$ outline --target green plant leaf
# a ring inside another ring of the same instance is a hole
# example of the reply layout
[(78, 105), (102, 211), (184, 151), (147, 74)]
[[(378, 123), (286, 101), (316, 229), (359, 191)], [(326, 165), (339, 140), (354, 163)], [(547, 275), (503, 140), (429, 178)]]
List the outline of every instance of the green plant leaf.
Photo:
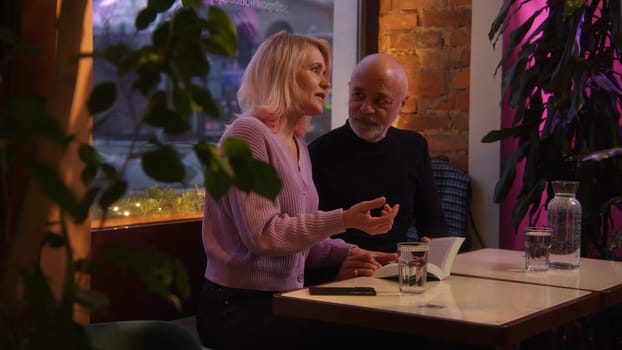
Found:
[(157, 17), (157, 10), (156, 12), (153, 8), (147, 7), (146, 7), (139, 12), (135, 19), (135, 26), (137, 30), (142, 30), (147, 28)]
[(132, 250), (126, 248), (118, 245), (111, 245), (106, 248), (104, 258), (108, 263), (121, 269), (131, 268), (149, 291), (168, 300), (181, 312), (181, 299), (175, 292), (179, 293), (184, 299), (189, 295), (190, 288), (189, 283), (189, 278), (185, 269), (179, 260), (161, 252), (151, 246), (147, 246)]
[(150, 91), (156, 87), (160, 83), (162, 70), (160, 64), (155, 61), (147, 61), (140, 64), (136, 70), (137, 76), (132, 85), (133, 88), (139, 91), (144, 95), (148, 95)]
[(222, 153), (226, 156), (230, 158), (235, 158), (237, 157), (245, 159), (250, 159), (252, 156), (250, 150), (244, 140), (238, 137), (226, 137), (222, 142)]
[(528, 144), (521, 144), (519, 148), (508, 156), (503, 162), (503, 167), (501, 176), (495, 187), (494, 194), (494, 199), (495, 203), (501, 203), (505, 198), (509, 192), (514, 181), (516, 175), (515, 164), (523, 158), (526, 153), (528, 149)]
[[(515, 79), (514, 80), (515, 76), (511, 77), (513, 79), (511, 82), (514, 86), (512, 88), (514, 92), (509, 102), (511, 107), (515, 107), (520, 106), (523, 102), (525, 97), (531, 93), (534, 85), (540, 75), (537, 65), (529, 69), (525, 69), (525, 65), (522, 64), (516, 67), (522, 72), (520, 79)], [(526, 61), (521, 61), (521, 63), (526, 63)], [(539, 97), (539, 93), (535, 95)], [(533, 104), (531, 106), (538, 107)]]
[(490, 143), (505, 139), (505, 138), (514, 137), (520, 135), (525, 128), (525, 126), (518, 126), (516, 127), (505, 128), (497, 130), (493, 130), (489, 132), (482, 138), (481, 142), (486, 143)]
[(185, 132), (190, 129), (190, 125), (187, 119), (180, 114), (173, 110), (166, 109), (162, 110), (154, 109), (148, 113), (145, 117), (145, 122), (153, 126), (162, 127), (167, 134), (180, 134)]
[(535, 202), (539, 202), (544, 189), (546, 183), (545, 179), (540, 179), (525, 193), (521, 192), (517, 198), (515, 205), (512, 211), (511, 224), (514, 229), (517, 229), (520, 223), (525, 216), (530, 206)]
[(111, 180), (120, 178), (119, 177), (119, 175), (115, 167), (111, 165), (106, 163), (102, 163), (101, 165), (100, 163), (100, 169), (104, 175), (106, 179)]
[(185, 176), (185, 169), (176, 150), (170, 146), (164, 145), (154, 150), (146, 152), (142, 157), (141, 164), (145, 173), (152, 178), (158, 181), (171, 183), (174, 182), (182, 182)]
[(104, 212), (108, 208), (118, 200), (126, 193), (127, 189), (127, 182), (124, 180), (119, 180), (114, 182), (106, 189), (102, 193), (98, 201), (99, 206)]
[(189, 42), (193, 42), (200, 37), (201, 33), (202, 25), (203, 20), (199, 17), (194, 9), (189, 7), (182, 7), (176, 12), (173, 21), (174, 23), (173, 27), (174, 33), (176, 39), (187, 44)]
[(182, 0), (182, 4), (185, 6), (191, 6), (197, 8), (201, 6), (202, 4), (202, 0)]
[(97, 166), (101, 163), (101, 158), (99, 154), (92, 145), (83, 143), (79, 145), (78, 152), (79, 157), (86, 165), (92, 165)]
[(112, 82), (107, 82), (96, 85), (93, 90), (87, 102), (87, 106), (90, 113), (95, 114), (102, 112), (108, 109), (115, 104), (116, 97), (116, 84)]
[(123, 59), (127, 57), (132, 51), (127, 45), (123, 43), (115, 44), (106, 47), (102, 55), (107, 60), (117, 66), (119, 66), (123, 61)]
[(88, 183), (96, 178), (98, 170), (98, 167), (93, 165), (86, 165), (82, 170), (80, 178), (83, 183)]
[(197, 85), (192, 84), (190, 88), (192, 99), (206, 114), (212, 117), (219, 117), (222, 115), (222, 111), (220, 107), (214, 100), (209, 90)]
[(223, 10), (215, 6), (209, 6), (208, 11), (208, 16), (206, 26), (209, 33), (208, 37), (205, 40), (205, 44), (208, 50), (213, 53), (225, 56), (232, 56), (236, 54), (237, 50), (237, 30), (235, 25), (227, 13)]
[(64, 246), (67, 244), (67, 240), (62, 235), (52, 232), (46, 232), (46, 233), (43, 239), (42, 244), (44, 246), (49, 246), (53, 248), (59, 248)]
[[(215, 145), (202, 142), (194, 145), (194, 150), (203, 167), (213, 171), (220, 170), (224, 172), (227, 176), (232, 177), (233, 175), (233, 170), (228, 162), (228, 160), (220, 151)], [(242, 142), (244, 141), (238, 140)]]
[[(529, 40), (525, 40), (525, 36), (529, 31), (534, 21), (540, 14), (545, 8), (542, 8), (531, 15), (527, 20), (514, 30), (510, 34), (510, 39), (499, 63), (496, 68), (495, 72), (504, 65), (504, 64), (512, 55), (518, 47), (522, 47), (519, 45), (524, 45), (523, 48), (529, 48)], [(537, 32), (543, 29), (542, 24), (533, 32)]]
[(253, 173), (251, 165), (251, 159), (237, 157), (235, 158), (229, 158), (229, 162), (234, 171), (233, 183), (236, 187), (242, 191), (246, 192), (250, 192), (254, 189), (255, 181), (254, 173)]
[(205, 175), (206, 187), (211, 195), (215, 198), (219, 198), (226, 193), (231, 182), (240, 190), (246, 192), (254, 192), (269, 199), (273, 200), (280, 191), (281, 187), (280, 179), (275, 169), (269, 164), (252, 158), (252, 155), (247, 145), (242, 139), (235, 137), (227, 137), (222, 142), (222, 152), (220, 155), (215, 148), (203, 147), (198, 150), (195, 148), (199, 158), (206, 166)]
[(168, 108), (167, 103), (167, 97), (166, 93), (162, 90), (159, 90), (154, 93), (151, 96), (149, 100), (149, 105), (147, 111), (148, 114), (152, 111), (157, 111), (161, 110), (166, 109)]
[(216, 200), (218, 200), (221, 198), (229, 191), (233, 184), (233, 178), (221, 168), (214, 169), (208, 168), (204, 170), (204, 184), (208, 193)]
[(74, 260), (73, 265), (74, 263), (73, 269), (74, 271), (87, 273), (89, 274), (93, 274), (99, 272), (99, 267), (98, 263), (89, 259), (80, 258), (82, 259), (78, 259)]
[(157, 58), (150, 59), (153, 53), (149, 47), (144, 47), (140, 49), (135, 51), (129, 51), (122, 59), (117, 66), (117, 72), (119, 76), (124, 76), (131, 72), (135, 72), (140, 64), (144, 62), (156, 59)]
[(207, 58), (201, 48), (196, 45), (186, 45), (179, 48), (179, 51), (171, 57), (171, 65), (175, 66), (174, 71), (180, 75), (182, 81), (188, 81), (194, 77), (202, 77), (208, 75), (210, 70), (210, 66)]
[(568, 17), (572, 15), (577, 11), (580, 10), (585, 7), (586, 1), (587, 0), (564, 0), (563, 13), (563, 17)]
[(189, 120), (192, 112), (192, 101), (190, 96), (186, 92), (186, 90), (175, 87), (172, 93), (172, 102), (175, 110), (181, 115), (184, 120)]
[(58, 205), (73, 216), (77, 216), (78, 203), (73, 193), (65, 184), (62, 178), (55, 168), (42, 161), (34, 159), (30, 163), (29, 167), (32, 175), (42, 192), (49, 199)]
[(510, 41), (508, 47), (509, 50), (512, 50), (520, 45), (524, 38), (531, 28), (535, 20), (545, 8), (543, 8), (537, 11), (532, 14), (526, 20), (510, 33)]
[(253, 191), (260, 195), (273, 201), (279, 193), (282, 186), (280, 178), (272, 165), (258, 160), (252, 160), (251, 165), (252, 171), (255, 178)]
[(100, 191), (100, 187), (93, 187), (88, 189), (88, 190), (84, 196), (79, 202), (77, 206), (74, 218), (73, 218), (75, 223), (80, 224), (84, 222), (88, 216), (92, 205), (95, 201)]
[(622, 247), (622, 226), (619, 226), (619, 227), (615, 232), (614, 236), (609, 246), (609, 249), (612, 250)]
[(210, 167), (217, 166), (219, 156), (219, 152), (217, 147), (213, 144), (208, 143), (204, 142), (199, 142), (192, 147), (197, 157), (203, 166)]
[(220, 154), (216, 146), (212, 144), (200, 143), (194, 146), (195, 153), (202, 165), (204, 178), (204, 182), (207, 192), (216, 200), (218, 200), (224, 196), (229, 190), (233, 184), (232, 175), (233, 177), (233, 172), (228, 163)]
[[(152, 33), (152, 44), (154, 51), (159, 53), (164, 56), (168, 56), (169, 53), (171, 49), (168, 45), (171, 39), (169, 35), (170, 21), (165, 21), (160, 23)], [(169, 52), (163, 52), (167, 49)]]
[(489, 41), (493, 41), (493, 47), (495, 47), (496, 41), (495, 37), (499, 37), (503, 33), (505, 29), (502, 25), (506, 20), (509, 10), (514, 4), (516, 0), (510, 0), (508, 1), (504, 1), (497, 15), (493, 21), (490, 29), (488, 35)]
[(77, 289), (74, 291), (74, 295), (76, 303), (80, 305), (90, 312), (103, 312), (107, 310), (110, 305), (110, 299), (103, 293), (96, 290), (90, 289)]
[(167, 97), (164, 91), (158, 91), (151, 96), (148, 109), (144, 117), (144, 121), (150, 125), (160, 127), (162, 127), (167, 134), (180, 134), (190, 129), (188, 118), (184, 118), (181, 114), (173, 110), (168, 109), (167, 102)]
[[(201, 41), (203, 20), (197, 16), (196, 12), (191, 7), (186, 7), (179, 10), (173, 18), (167, 31), (167, 37), (159, 40), (166, 40), (166, 47), (167, 51), (166, 56), (170, 74), (173, 80), (185, 82), (183, 83), (188, 86), (192, 77), (202, 77), (208, 75), (210, 66), (207, 59), (207, 55)], [(172, 31), (172, 35), (168, 33), (168, 29)]]
[(617, 195), (610, 198), (603, 203), (600, 209), (600, 211), (604, 213), (605, 211), (609, 210), (610, 207), (618, 203), (622, 203), (622, 195)]
[(178, 293), (179, 293), (182, 298), (188, 298), (191, 293), (190, 283), (190, 279), (188, 274), (184, 266), (179, 259), (173, 259), (172, 261), (174, 278), (173, 281), (173, 286)]
[(167, 298), (170, 294), (169, 289), (173, 281), (173, 269), (168, 256), (163, 255), (153, 248), (154, 247), (143, 247), (133, 252), (131, 259), (133, 268), (136, 272), (140, 279), (145, 285), (149, 291), (157, 295)]
[(273, 200), (280, 190), (281, 183), (277, 173), (272, 166), (264, 162), (252, 158), (246, 147), (242, 147), (236, 142), (226, 153), (234, 173), (233, 182), (237, 188), (245, 192), (255, 192), (269, 199)]
[(147, 6), (155, 11), (159, 12), (163, 12), (168, 10), (175, 2), (177, 0), (148, 0)]

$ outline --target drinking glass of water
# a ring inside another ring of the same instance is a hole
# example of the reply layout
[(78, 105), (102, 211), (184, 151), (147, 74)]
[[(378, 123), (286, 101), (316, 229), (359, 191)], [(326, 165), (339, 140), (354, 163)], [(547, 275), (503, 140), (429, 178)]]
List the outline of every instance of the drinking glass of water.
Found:
[(526, 227), (524, 234), (525, 262), (525, 269), (528, 271), (545, 271), (549, 269), (551, 246), (551, 241), (552, 229), (549, 227)]
[(416, 242), (400, 242), (397, 246), (399, 265), (399, 288), (402, 293), (409, 293), (418, 294), (424, 292), (427, 279), (427, 267), (429, 247), (427, 244)]

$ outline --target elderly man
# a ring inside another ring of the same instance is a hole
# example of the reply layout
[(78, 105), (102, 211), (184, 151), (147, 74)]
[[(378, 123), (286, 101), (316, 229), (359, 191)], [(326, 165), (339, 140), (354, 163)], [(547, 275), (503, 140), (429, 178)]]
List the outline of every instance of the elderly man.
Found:
[(321, 210), (328, 210), (349, 206), (367, 198), (385, 196), (389, 205), (400, 204), (400, 209), (388, 234), (371, 236), (355, 229), (350, 229), (335, 236), (365, 249), (392, 252), (396, 251), (396, 243), (407, 240), (407, 230), (415, 226), (421, 241), (428, 241), (430, 237), (446, 236), (448, 232), (431, 169), (431, 163), (427, 142), (417, 131), (401, 130), (391, 126), (408, 99), (408, 81), (402, 65), (392, 56), (380, 53), (370, 55), (362, 59), (353, 70), (349, 84), (349, 118), (344, 125), (318, 138), (309, 145), (313, 168), (313, 176), (319, 195)]

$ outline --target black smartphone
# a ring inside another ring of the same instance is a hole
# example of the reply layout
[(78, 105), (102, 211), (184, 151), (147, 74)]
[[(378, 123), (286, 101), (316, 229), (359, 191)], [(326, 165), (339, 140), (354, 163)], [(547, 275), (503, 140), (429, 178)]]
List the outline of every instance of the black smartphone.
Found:
[(313, 286), (308, 288), (311, 295), (344, 295), (367, 296), (372, 296), (376, 295), (376, 290), (372, 287), (327, 287)]

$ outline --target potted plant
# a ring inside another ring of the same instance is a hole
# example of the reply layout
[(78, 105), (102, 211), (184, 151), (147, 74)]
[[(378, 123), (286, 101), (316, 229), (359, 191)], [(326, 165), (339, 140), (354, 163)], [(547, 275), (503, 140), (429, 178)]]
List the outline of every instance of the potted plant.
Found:
[(622, 29), (620, 19), (620, 2), (590, 0), (574, 1), (554, 0), (537, 2), (508, 0), (504, 2), (491, 26), (489, 38), (495, 45), (507, 29), (512, 18), (523, 5), (533, 2), (541, 6), (530, 14), (509, 33), (509, 39), (504, 45), (502, 58), (497, 69), (504, 67), (502, 85), (504, 94), (513, 113), (512, 126), (489, 132), (481, 141), (493, 142), (509, 138), (516, 140), (518, 146), (505, 160), (500, 178), (495, 188), (494, 201), (500, 203), (506, 198), (515, 180), (517, 166), (524, 169), (511, 221), (514, 230), (526, 216), (532, 224), (538, 219), (543, 209), (552, 196), (551, 181), (564, 179), (580, 181), (580, 187), (577, 196), (582, 206), (582, 255), (612, 259), (622, 236), (622, 226), (612, 226), (612, 215), (622, 209), (622, 158), (614, 157), (621, 153), (622, 131), (620, 124), (620, 108), (622, 101), (621, 69)]
[[(0, 126), (3, 177), (0, 190), (4, 194), (2, 218), (7, 219), (1, 233), (7, 245), (0, 258), (0, 348), (88, 348), (83, 329), (73, 320), (74, 308), (79, 305), (89, 310), (101, 309), (106, 303), (105, 297), (96, 291), (83, 288), (76, 278), (92, 272), (93, 265), (89, 258), (76, 258), (72, 249), (70, 227), (84, 223), (93, 204), (97, 204), (103, 212), (125, 194), (127, 187), (122, 170), (105, 163), (94, 148), (75, 135), (68, 133), (68, 118), (74, 85), (60, 79), (55, 82), (53, 99), (31, 94), (10, 97), (1, 115)], [(80, 29), (87, 7), (84, 2), (65, 1), (57, 18), (58, 42), (55, 70), (61, 76), (75, 76), (78, 58), (105, 59), (116, 67), (119, 75), (134, 74), (134, 88), (145, 96), (149, 103), (138, 119), (137, 130), (146, 125), (162, 128), (166, 134), (185, 132), (192, 107), (217, 117), (220, 113), (208, 90), (194, 83), (194, 79), (209, 73), (208, 53), (231, 55), (236, 52), (236, 30), (228, 15), (217, 7), (210, 6), (204, 19), (197, 10), (202, 2), (186, 0), (173, 16), (158, 25), (150, 44), (134, 50), (119, 44), (114, 44), (99, 52), (79, 53)], [(233, 186), (247, 192), (253, 191), (268, 198), (274, 198), (280, 189), (280, 181), (272, 166), (253, 159), (243, 141), (232, 138), (224, 143), (221, 151), (211, 144), (197, 143), (193, 149), (203, 168), (206, 188), (212, 196), (221, 197)], [(110, 251), (113, 260), (134, 268), (151, 290), (177, 304), (187, 291), (187, 278), (177, 262), (147, 248), (138, 253), (117, 248)], [(174, 147), (153, 136), (151, 149), (141, 154), (143, 170), (158, 181), (181, 182), (185, 176), (180, 156)], [(55, 294), (37, 262), (42, 245), (62, 250), (67, 262), (64, 267), (61, 296)], [(93, 88), (86, 105), (95, 125), (105, 121), (105, 111), (112, 106), (117, 96), (115, 84), (107, 81)], [(136, 15), (136, 29), (142, 30), (151, 24), (159, 14), (170, 9), (175, 0), (152, 1)], [(75, 192), (68, 182), (61, 164), (66, 156), (78, 157), (84, 165), (71, 168), (71, 178), (80, 180), (83, 191)], [(4, 28), (0, 30), (0, 39), (11, 53), (36, 52), (19, 45), (19, 36)], [(9, 186), (6, 178), (20, 169), (31, 176), (22, 196)], [(168, 90), (157, 88), (160, 79), (168, 79), (172, 88)], [(130, 157), (134, 150), (130, 148), (126, 155)], [(57, 210), (51, 217), (50, 209)]]

